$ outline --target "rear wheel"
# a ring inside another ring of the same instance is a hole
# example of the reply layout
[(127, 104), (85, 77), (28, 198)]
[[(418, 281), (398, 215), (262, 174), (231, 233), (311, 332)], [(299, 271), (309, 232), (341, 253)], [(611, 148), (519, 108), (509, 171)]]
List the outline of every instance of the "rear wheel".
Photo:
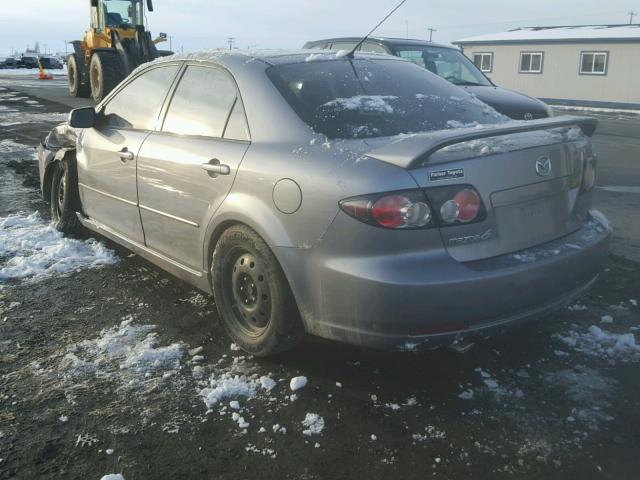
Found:
[(50, 205), (53, 225), (58, 230), (65, 233), (77, 233), (80, 229), (80, 225), (76, 215), (76, 208), (79, 203), (77, 188), (69, 160), (65, 158), (61, 161), (57, 162), (53, 165), (54, 171), (52, 177)]
[(222, 234), (213, 253), (212, 272), (213, 290), (219, 314), (227, 331), (234, 341), (246, 351), (257, 356), (272, 355), (295, 347), (303, 339), (304, 331), (295, 302), (284, 274), (274, 255), (264, 241), (252, 230), (244, 226), (237, 225), (229, 228)]
[(70, 55), (67, 62), (69, 89), (70, 95), (74, 97), (88, 97), (90, 93), (90, 86), (86, 83), (82, 84), (82, 76), (75, 55)]
[(99, 102), (122, 81), (124, 77), (118, 55), (114, 52), (104, 51), (99, 51), (92, 54), (90, 65), (90, 77), (91, 95), (95, 102)]

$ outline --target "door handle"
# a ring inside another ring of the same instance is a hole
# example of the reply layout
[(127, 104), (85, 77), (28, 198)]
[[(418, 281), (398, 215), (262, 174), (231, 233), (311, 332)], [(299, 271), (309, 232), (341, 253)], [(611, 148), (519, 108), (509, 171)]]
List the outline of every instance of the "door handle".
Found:
[(201, 164), (201, 166), (210, 176), (214, 177), (218, 175), (229, 175), (231, 170), (229, 166), (224, 164), (220, 164), (218, 159), (214, 159), (209, 162)]
[(116, 153), (120, 157), (123, 162), (129, 160), (129, 161), (134, 159), (134, 153), (130, 151), (126, 148), (126, 147)]

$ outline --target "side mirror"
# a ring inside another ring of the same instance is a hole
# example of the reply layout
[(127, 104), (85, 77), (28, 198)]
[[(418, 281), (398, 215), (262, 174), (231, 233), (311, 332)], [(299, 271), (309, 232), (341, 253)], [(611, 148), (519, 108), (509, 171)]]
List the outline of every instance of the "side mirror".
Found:
[(153, 4), (152, 0), (147, 0), (147, 7), (148, 11), (153, 12)]
[(97, 120), (97, 115), (94, 107), (85, 107), (72, 110), (69, 115), (69, 125), (74, 128), (92, 128), (96, 126)]

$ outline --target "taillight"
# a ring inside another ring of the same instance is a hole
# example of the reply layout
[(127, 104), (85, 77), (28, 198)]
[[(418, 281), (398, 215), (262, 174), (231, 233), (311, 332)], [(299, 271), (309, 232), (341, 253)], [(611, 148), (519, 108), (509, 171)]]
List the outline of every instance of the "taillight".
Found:
[(584, 163), (583, 168), (583, 172), (581, 190), (582, 192), (586, 192), (590, 190), (594, 187), (596, 180), (596, 156), (589, 156)]
[(432, 226), (432, 211), (424, 194), (419, 189), (410, 191), (396, 192), (363, 196), (344, 200), (340, 202), (341, 209), (350, 215), (366, 223), (392, 229), (414, 229)]
[(443, 203), (440, 209), (441, 218), (445, 223), (450, 224), (457, 222), (467, 223), (476, 219), (481, 208), (482, 204), (480, 197), (474, 190), (466, 188), (457, 192), (452, 199)]
[(373, 225), (391, 229), (413, 229), (449, 226), (464, 223), (471, 223), (481, 221), (486, 218), (486, 211), (479, 195), (475, 189), (469, 185), (452, 186), (368, 195), (346, 199), (340, 202), (341, 209), (351, 216), (366, 223)]

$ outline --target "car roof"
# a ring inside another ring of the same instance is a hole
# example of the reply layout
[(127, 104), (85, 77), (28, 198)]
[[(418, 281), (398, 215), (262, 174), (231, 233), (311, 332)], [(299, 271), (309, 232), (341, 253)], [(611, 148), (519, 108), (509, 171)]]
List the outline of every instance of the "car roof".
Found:
[[(311, 49), (298, 49), (296, 50), (256, 50), (252, 51), (242, 50), (203, 50), (194, 52), (161, 57), (149, 63), (143, 64), (139, 69), (145, 68), (149, 66), (177, 61), (193, 61), (214, 63), (229, 67), (259, 61), (270, 66), (295, 63), (302, 63), (310, 61), (332, 60), (339, 59), (334, 51)], [(374, 53), (365, 53), (357, 52), (354, 57), (360, 59), (368, 58), (382, 60), (406, 61), (406, 60), (384, 54)]]
[[(415, 46), (428, 46), (458, 50), (459, 48), (452, 45), (426, 41), (427, 40), (386, 37), (370, 36), (368, 40), (389, 45), (390, 46), (404, 45)], [(335, 37), (337, 38), (332, 38), (310, 41), (306, 44), (313, 44), (329, 42), (346, 41), (358, 41), (362, 40), (362, 37)]]

